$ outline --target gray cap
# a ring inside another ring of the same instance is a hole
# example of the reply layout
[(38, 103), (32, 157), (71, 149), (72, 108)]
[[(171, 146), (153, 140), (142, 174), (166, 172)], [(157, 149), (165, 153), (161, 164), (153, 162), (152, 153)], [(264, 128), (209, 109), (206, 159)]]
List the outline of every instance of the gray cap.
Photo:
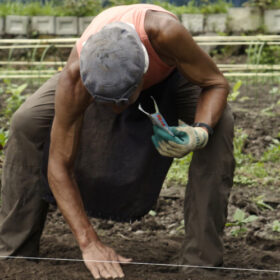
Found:
[(141, 81), (146, 68), (145, 61), (145, 49), (134, 27), (129, 24), (121, 22), (116, 22), (105, 25), (102, 30), (95, 34), (91, 35), (83, 45), (80, 56), (80, 72), (83, 84), (96, 101), (102, 102), (127, 103), (129, 98), (139, 85)]

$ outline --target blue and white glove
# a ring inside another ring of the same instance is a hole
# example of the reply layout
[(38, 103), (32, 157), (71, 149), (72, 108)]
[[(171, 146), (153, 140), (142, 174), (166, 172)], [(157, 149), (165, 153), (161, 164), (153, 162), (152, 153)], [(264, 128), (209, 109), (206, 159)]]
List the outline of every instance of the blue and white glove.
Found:
[(152, 137), (152, 141), (154, 145), (158, 151), (162, 156), (179, 158), (183, 157), (189, 153), (198, 149), (205, 147), (208, 141), (209, 135), (208, 137), (208, 132), (204, 129), (200, 127), (194, 127), (184, 124), (186, 125), (182, 125), (175, 127), (170, 127), (170, 130), (173, 132), (174, 136), (169, 134), (163, 129), (155, 125), (153, 126), (154, 134)]

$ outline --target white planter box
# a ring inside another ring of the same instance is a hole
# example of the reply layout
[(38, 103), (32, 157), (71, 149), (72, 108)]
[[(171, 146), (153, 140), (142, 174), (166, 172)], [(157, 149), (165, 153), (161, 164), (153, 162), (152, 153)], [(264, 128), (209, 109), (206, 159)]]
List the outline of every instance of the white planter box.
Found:
[(87, 27), (90, 24), (94, 17), (80, 17), (79, 20), (79, 35), (81, 35)]
[(56, 30), (55, 34), (58, 35), (77, 35), (78, 33), (78, 18), (76, 17), (57, 17), (56, 20)]
[(272, 33), (279, 33), (280, 31), (280, 9), (276, 9), (278, 10), (266, 10), (264, 14), (264, 23), (266, 27), (267, 31), (267, 32)]
[(206, 16), (205, 24), (204, 29), (205, 32), (224, 32), (226, 31), (227, 15), (228, 14), (211, 14)]
[(53, 16), (33, 16), (31, 20), (31, 29), (32, 31), (36, 31), (40, 34), (55, 34), (55, 17)]
[(10, 16), (6, 16), (5, 27), (5, 31), (7, 34), (24, 35), (28, 33), (29, 16), (22, 16), (12, 15), (8, 15)]
[(185, 28), (189, 30), (189, 32), (193, 34), (202, 33), (203, 31), (203, 22), (204, 16), (201, 14), (182, 14), (181, 19), (182, 23)]
[(4, 17), (0, 17), (0, 35), (4, 34)]
[(229, 20), (229, 25), (231, 30), (236, 32), (247, 31), (254, 31), (260, 28), (262, 22), (261, 13), (259, 9), (258, 8), (250, 7), (246, 7), (244, 8), (229, 8), (228, 12)]

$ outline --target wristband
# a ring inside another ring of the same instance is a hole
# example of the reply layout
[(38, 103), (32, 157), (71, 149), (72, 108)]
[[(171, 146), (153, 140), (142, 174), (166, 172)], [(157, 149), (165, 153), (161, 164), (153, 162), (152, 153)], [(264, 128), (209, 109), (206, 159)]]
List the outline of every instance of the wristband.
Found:
[(212, 136), (214, 132), (213, 129), (214, 128), (211, 128), (208, 124), (204, 123), (201, 123), (197, 122), (199, 123), (195, 123), (191, 126), (196, 127), (205, 127), (208, 131), (209, 136)]

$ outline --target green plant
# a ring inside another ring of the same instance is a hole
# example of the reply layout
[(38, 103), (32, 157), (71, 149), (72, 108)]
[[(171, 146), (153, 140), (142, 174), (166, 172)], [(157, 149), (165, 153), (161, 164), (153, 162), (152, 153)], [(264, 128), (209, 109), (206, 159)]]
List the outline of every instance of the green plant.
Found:
[(247, 229), (246, 225), (258, 219), (258, 217), (254, 215), (251, 215), (247, 217), (246, 216), (245, 212), (240, 209), (237, 209), (233, 217), (233, 221), (226, 223), (226, 226), (229, 227), (234, 227), (234, 229), (232, 229), (231, 234), (236, 237), (241, 235), (247, 231)]
[(248, 62), (252, 64), (272, 64), (272, 65), (280, 63), (280, 46), (278, 45), (266, 45), (262, 44), (260, 45), (251, 45), (244, 51), (247, 53), (248, 57)]
[(62, 7), (61, 14), (59, 15), (64, 16), (81, 16), (79, 17), (86, 16), (93, 16), (98, 14), (103, 9), (102, 6), (101, 0), (94, 0), (96, 1), (90, 0), (78, 0), (80, 1), (72, 0), (64, 0)]
[(235, 101), (240, 94), (240, 91), (239, 90), (242, 84), (242, 82), (243, 81), (239, 80), (234, 84), (232, 92), (228, 97), (228, 101)]
[(9, 96), (6, 100), (6, 107), (4, 111), (4, 116), (9, 120), (12, 115), (19, 107), (25, 100), (27, 97), (26, 95), (22, 95), (23, 92), (26, 88), (28, 84), (27, 83), (20, 85), (19, 86), (11, 83), (11, 81), (6, 79), (4, 82), (6, 85), (6, 94), (10, 95)]
[(167, 182), (174, 182), (178, 183), (182, 185), (186, 185), (188, 178), (188, 170), (192, 157), (192, 153), (190, 153), (190, 154), (180, 159), (174, 159), (174, 160), (171, 167), (168, 172), (167, 177)]
[(157, 214), (154, 210), (150, 210), (148, 214), (151, 216), (155, 217)]
[(270, 146), (263, 154), (261, 158), (261, 161), (264, 162), (278, 162), (280, 157), (280, 145), (279, 141), (277, 139), (278, 143), (272, 144)]
[(8, 139), (8, 131), (3, 128), (0, 128), (0, 151), (3, 149), (6, 144), (6, 143)]
[(243, 153), (243, 149), (246, 141), (247, 141), (248, 135), (245, 133), (244, 133), (242, 129), (236, 129), (235, 131), (234, 144), (234, 154), (236, 162), (236, 165), (239, 166), (243, 164), (248, 158), (248, 156)]
[(44, 15), (51, 16), (58, 15), (58, 12), (59, 14), (61, 8), (53, 3), (53, 1), (47, 1), (43, 6), (40, 2), (36, 1), (35, 1), (24, 3), (12, 1), (7, 1), (5, 2), (0, 4), (0, 16), (13, 15), (20, 15), (33, 16)]
[(272, 224), (272, 231), (275, 232), (276, 232), (280, 233), (280, 222), (276, 220), (274, 220)]
[(176, 229), (176, 231), (180, 233), (184, 233), (185, 224), (184, 220), (181, 220), (180, 224)]
[(262, 195), (258, 196), (252, 199), (253, 203), (254, 202), (258, 208), (262, 210), (265, 209), (273, 210), (273, 208), (271, 206), (264, 202), (264, 197), (265, 196)]
[(215, 2), (211, 2), (208, 0), (204, 0), (202, 4), (200, 9), (203, 14), (211, 14), (226, 13), (229, 7), (232, 6), (231, 3), (225, 2), (227, 1), (219, 0)]

